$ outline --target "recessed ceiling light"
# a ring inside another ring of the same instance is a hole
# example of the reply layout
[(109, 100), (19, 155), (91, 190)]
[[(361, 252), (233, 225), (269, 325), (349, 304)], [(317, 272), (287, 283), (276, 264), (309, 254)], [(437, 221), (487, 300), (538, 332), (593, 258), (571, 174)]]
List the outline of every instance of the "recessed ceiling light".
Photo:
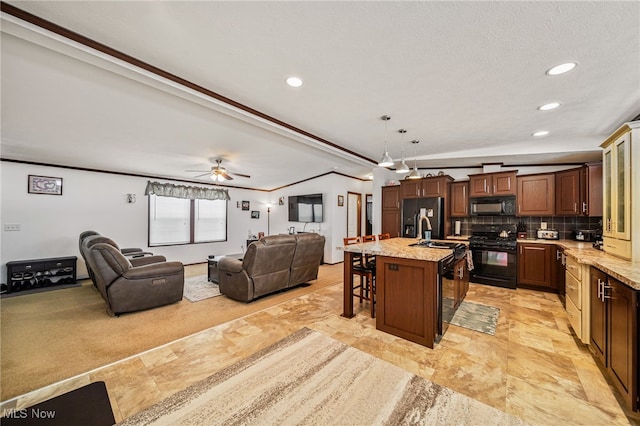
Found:
[(557, 108), (561, 105), (559, 102), (553, 102), (551, 103), (545, 104), (538, 107), (538, 110), (544, 111), (551, 110)]
[(577, 62), (569, 62), (567, 63), (561, 64), (554, 67), (553, 67), (546, 72), (547, 75), (557, 75), (565, 73), (573, 69), (577, 66)]
[(288, 77), (286, 81), (287, 84), (292, 87), (298, 87), (302, 86), (303, 82), (301, 78), (297, 77)]
[(538, 131), (534, 133), (533, 132), (532, 136), (539, 137), (545, 136), (549, 134), (549, 131)]

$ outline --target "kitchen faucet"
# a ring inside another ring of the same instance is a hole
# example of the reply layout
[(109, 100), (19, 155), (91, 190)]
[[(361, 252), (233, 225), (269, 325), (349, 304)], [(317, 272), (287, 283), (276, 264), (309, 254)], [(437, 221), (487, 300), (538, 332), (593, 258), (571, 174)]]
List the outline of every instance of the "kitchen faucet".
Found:
[(430, 221), (428, 217), (426, 215), (426, 209), (422, 208), (421, 207), (417, 223), (417, 233), (418, 239), (422, 239), (423, 237), (422, 233), (423, 231), (422, 226), (423, 220), (425, 220), (427, 225), (427, 230), (432, 230), (432, 226)]

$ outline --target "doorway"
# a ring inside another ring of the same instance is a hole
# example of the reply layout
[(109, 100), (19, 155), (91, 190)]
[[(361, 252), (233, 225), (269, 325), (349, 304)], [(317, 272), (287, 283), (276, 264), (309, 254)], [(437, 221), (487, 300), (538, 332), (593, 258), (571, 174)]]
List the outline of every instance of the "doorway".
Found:
[(348, 192), (347, 201), (347, 237), (355, 237), (361, 235), (361, 200), (362, 196), (358, 193)]
[(373, 217), (373, 194), (365, 194), (365, 214), (366, 218), (365, 225), (365, 235), (372, 235), (373, 233), (372, 229), (373, 229), (372, 225), (373, 225), (372, 221)]

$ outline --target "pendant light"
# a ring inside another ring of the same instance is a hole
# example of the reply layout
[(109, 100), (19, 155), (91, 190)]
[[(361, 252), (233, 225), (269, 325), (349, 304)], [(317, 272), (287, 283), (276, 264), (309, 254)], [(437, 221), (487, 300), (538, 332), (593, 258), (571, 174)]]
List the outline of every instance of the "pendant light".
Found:
[[(401, 165), (396, 169), (396, 173), (400, 174), (404, 174), (409, 173), (410, 170), (406, 163), (405, 163), (403, 151), (404, 141), (403, 139), (401, 142)], [(406, 134), (407, 130), (405, 129), (400, 129), (399, 131), (402, 135)]]
[(410, 174), (407, 177), (407, 179), (417, 179), (421, 178), (419, 171), (418, 173), (417, 164), (417, 157), (416, 150), (417, 144), (421, 141), (417, 140), (414, 140), (410, 143), (414, 144), (414, 167)]
[(389, 156), (387, 146), (387, 122), (392, 118), (388, 115), (384, 115), (380, 118), (385, 122), (385, 150), (383, 155), (378, 164), (378, 166), (383, 167), (389, 167), (393, 165), (394, 164), (392, 158)]

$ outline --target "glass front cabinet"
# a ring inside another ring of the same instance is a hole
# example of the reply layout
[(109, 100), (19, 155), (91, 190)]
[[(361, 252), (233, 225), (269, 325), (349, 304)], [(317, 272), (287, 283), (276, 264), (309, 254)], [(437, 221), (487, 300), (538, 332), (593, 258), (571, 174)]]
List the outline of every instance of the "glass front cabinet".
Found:
[[(640, 156), (640, 121), (635, 121), (624, 125), (613, 134), (601, 145), (603, 152), (603, 222), (604, 250), (617, 256), (629, 259), (640, 257), (639, 250), (632, 250), (632, 245), (640, 245), (639, 241), (634, 241), (633, 234), (638, 234), (640, 230), (640, 223), (632, 223), (634, 217), (639, 215), (638, 200), (632, 200), (632, 184), (635, 180), (637, 185), (638, 168), (640, 168), (640, 162), (636, 157), (635, 162), (632, 155)], [(638, 192), (638, 187), (633, 190)], [(634, 210), (634, 201), (636, 205)]]

